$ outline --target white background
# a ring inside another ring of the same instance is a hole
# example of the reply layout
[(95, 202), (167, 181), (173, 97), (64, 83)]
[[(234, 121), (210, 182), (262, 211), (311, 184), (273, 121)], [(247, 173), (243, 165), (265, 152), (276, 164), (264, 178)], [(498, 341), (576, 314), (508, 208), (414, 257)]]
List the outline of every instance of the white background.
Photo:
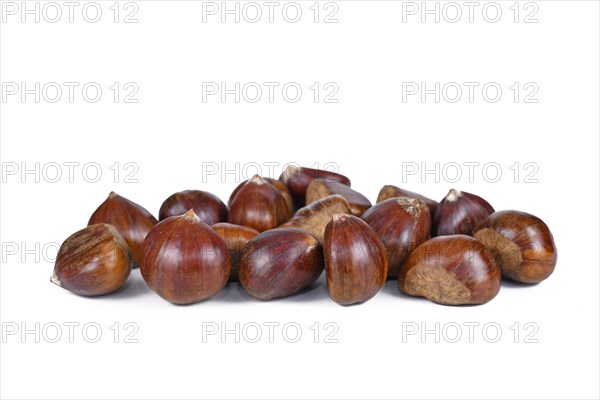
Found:
[[(298, 23), (285, 22), (278, 7), (274, 22), (220, 22), (219, 14), (204, 21), (201, 1), (138, 1), (137, 23), (113, 23), (112, 1), (99, 2), (104, 13), (98, 23), (85, 22), (78, 7), (71, 24), (66, 15), (57, 23), (3, 14), (0, 44), (0, 81), (21, 84), (77, 82), (96, 82), (104, 89), (100, 101), (90, 104), (76, 89), (73, 104), (64, 96), (56, 103), (15, 95), (2, 100), (0, 117), (2, 170), (1, 215), (2, 260), (0, 297), (2, 326), (0, 395), (4, 398), (179, 398), (219, 397), (470, 398), (599, 398), (599, 355), (598, 162), (599, 140), (599, 7), (596, 1), (537, 1), (536, 23), (524, 23), (524, 3), (519, 4), (519, 23), (514, 22), (513, 2), (498, 2), (503, 14), (498, 23), (487, 23), (478, 7), (470, 24), (465, 6), (459, 23), (404, 14), (402, 1), (336, 1), (338, 23), (313, 23), (312, 2), (299, 2), (304, 13)], [(392, 281), (375, 297), (361, 306), (343, 307), (329, 300), (323, 280), (315, 289), (286, 299), (260, 303), (233, 283), (210, 300), (184, 307), (169, 304), (147, 288), (136, 269), (123, 291), (101, 298), (80, 298), (51, 284), (53, 245), (85, 226), (90, 215), (112, 189), (157, 214), (162, 201), (176, 190), (195, 189), (211, 191), (226, 200), (250, 162), (263, 167), (262, 174), (277, 176), (288, 161), (310, 166), (334, 163), (373, 203), (381, 186), (392, 183), (440, 200), (451, 187), (479, 194), (497, 209), (519, 209), (542, 217), (553, 231), (559, 254), (556, 272), (542, 284), (524, 287), (505, 283), (494, 301), (479, 307), (447, 307), (400, 295)], [(202, 100), (203, 82), (259, 82), (298, 82), (304, 92), (296, 104), (285, 101), (278, 90), (273, 104), (264, 97), (256, 104), (215, 96)], [(458, 103), (411, 96), (403, 103), (403, 82), (479, 83), (472, 103), (465, 92)], [(236, 343), (235, 335), (202, 337), (208, 323), (251, 329), (253, 322), (264, 327), (260, 342), (251, 344), (252, 329)], [(314, 102), (309, 88), (314, 82), (338, 84), (337, 103)], [(113, 102), (113, 82), (138, 84), (137, 103)], [(524, 103), (524, 90), (515, 103), (510, 85), (537, 84), (536, 103)], [(504, 91), (494, 104), (481, 97), (481, 86), (495, 81)], [(303, 333), (298, 343), (288, 343), (280, 328), (286, 323), (297, 323)], [(103, 334), (98, 343), (88, 343), (80, 328), (87, 323), (97, 323)], [(469, 162), (480, 163), (471, 182), (465, 166), (457, 183), (449, 168)], [(53, 164), (80, 162), (70, 183), (66, 166), (55, 184)], [(440, 176), (401, 173), (414, 166), (434, 169), (439, 162)], [(136, 343), (123, 343), (126, 322), (137, 324)], [(82, 165), (97, 162), (103, 175), (93, 184), (94, 173), (82, 175)], [(336, 343), (324, 343), (326, 322), (337, 324)], [(439, 322), (439, 335), (406, 335), (409, 328), (434, 329)], [(135, 163), (137, 183), (125, 183), (125, 163)], [(494, 184), (494, 170), (483, 176), (482, 165), (499, 166), (503, 176)], [(525, 182), (525, 162), (538, 165), (532, 182)], [(481, 331), (485, 323), (500, 327), (502, 336), (494, 344), (495, 330)], [(34, 329), (39, 322), (41, 338), (21, 334), (22, 328)], [(80, 323), (70, 344), (66, 323)], [(270, 344), (266, 323), (280, 323)], [(22, 167), (34, 168), (39, 163), (40, 174), (21, 175)], [(62, 326), (62, 338), (52, 344), (55, 324)], [(539, 328), (527, 344), (525, 325)], [(463, 328), (459, 343), (452, 343), (457, 325)], [(478, 323), (470, 344), (468, 323)], [(318, 344), (310, 327), (319, 322)], [(216, 163), (219, 173), (202, 177)], [(114, 338), (114, 323), (119, 323), (120, 337)], [(17, 326), (20, 332), (11, 336), (6, 331)], [(271, 174), (266, 163), (279, 163)], [(114, 163), (121, 171), (115, 184)], [(219, 174), (236, 168), (241, 174)], [(515, 163), (521, 171), (515, 182)]]

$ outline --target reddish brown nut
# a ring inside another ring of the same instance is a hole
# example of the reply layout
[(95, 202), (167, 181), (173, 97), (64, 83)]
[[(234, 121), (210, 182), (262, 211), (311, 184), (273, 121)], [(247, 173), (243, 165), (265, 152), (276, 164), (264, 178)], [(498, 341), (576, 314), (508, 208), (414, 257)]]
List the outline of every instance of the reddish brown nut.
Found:
[(258, 175), (256, 175), (242, 185), (234, 194), (230, 201), (230, 206), (228, 222), (253, 228), (260, 232), (275, 228), (285, 222), (291, 217), (289, 207), (284, 198), (279, 190)]
[(438, 202), (422, 195), (414, 192), (399, 188), (399, 187), (391, 185), (385, 185), (380, 191), (376, 202), (379, 203), (390, 198), (397, 197), (406, 197), (421, 200), (426, 204), (429, 209), (432, 219), (435, 214), (438, 207)]
[(401, 269), (398, 281), (400, 290), (408, 295), (426, 298), (436, 303), (446, 305), (481, 304), (488, 302), (499, 293), (501, 282), (501, 272), (491, 253), (479, 242), (471, 237), (464, 235), (448, 235), (434, 238), (418, 246), (403, 265)]
[(225, 286), (230, 274), (230, 263), (228, 251), (225, 243), (218, 234), (201, 220), (191, 209), (183, 215), (168, 218), (158, 223), (147, 236), (141, 249), (140, 268), (141, 273), (148, 286), (163, 298), (175, 304), (189, 304), (203, 300), (215, 294)]
[[(272, 178), (266, 177), (261, 178), (273, 185), (280, 192), (288, 206), (291, 215), (294, 211), (293, 198), (292, 200), (291, 194), (287, 186), (282, 182), (278, 180)], [(244, 181), (237, 186), (231, 194), (227, 204), (230, 206), (233, 199), (237, 194), (240, 189), (245, 185), (246, 181)]]
[(313, 202), (297, 211), (289, 221), (279, 227), (296, 228), (306, 231), (315, 237), (322, 246), (324, 243), (324, 237), (325, 229), (335, 213), (342, 213), (346, 214), (350, 213), (350, 207), (347, 201), (341, 195), (331, 195)]
[(329, 181), (321, 179), (315, 179), (308, 187), (306, 191), (306, 203), (308, 204), (325, 197), (334, 194), (339, 194), (347, 200), (352, 214), (356, 216), (361, 216), (366, 210), (372, 206), (371, 202), (363, 195), (344, 184), (337, 182)]
[(432, 236), (437, 236), (459, 234), (471, 235), (473, 228), (481, 221), (494, 212), (493, 207), (484, 199), (476, 195), (469, 193), (451, 189), (445, 198), (440, 202), (436, 213), (433, 217), (433, 221)]
[(535, 283), (543, 281), (553, 273), (557, 260), (557, 251), (552, 234), (547, 225), (539, 218), (523, 212), (511, 210), (495, 212), (477, 225), (473, 232), (473, 236), (486, 246), (488, 250), (492, 253), (501, 269), (503, 276), (519, 282), (528, 283)]
[(89, 220), (88, 225), (100, 223), (106, 223), (112, 225), (121, 233), (128, 245), (131, 251), (134, 269), (139, 266), (139, 250), (146, 236), (157, 222), (156, 218), (143, 207), (125, 198), (118, 195), (114, 192), (111, 192), (108, 197), (95, 211)]
[(292, 165), (289, 165), (282, 173), (279, 180), (286, 184), (290, 191), (294, 201), (295, 208), (298, 209), (309, 203), (305, 201), (306, 191), (311, 182), (316, 179), (323, 179), (327, 181), (335, 181), (350, 186), (351, 182), (346, 176), (325, 170), (314, 169), (305, 167), (300, 167)]
[(250, 295), (261, 300), (268, 300), (288, 296), (309, 286), (315, 282), (323, 271), (323, 256), (322, 247), (312, 235), (298, 229), (278, 228), (260, 234), (250, 241), (244, 249), (239, 272), (239, 281)]
[(363, 302), (373, 297), (383, 286), (386, 280), (388, 265), (384, 246), (368, 224), (357, 217), (350, 215), (336, 213), (326, 228), (324, 250), (328, 291), (332, 300), (342, 305), (348, 305)]
[(422, 200), (404, 197), (397, 197), (385, 200), (368, 209), (362, 216), (363, 220), (368, 223), (385, 246), (388, 263), (388, 279), (397, 279), (401, 267), (412, 251), (420, 244), (429, 239), (431, 227), (431, 217), (426, 204)]
[(219, 236), (224, 240), (229, 252), (231, 268), (231, 273), (228, 281), (238, 281), (238, 273), (243, 249), (246, 244), (257, 235), (260, 233), (252, 228), (244, 226), (227, 223), (218, 223), (212, 226), (212, 227)]
[(131, 253), (123, 237), (113, 226), (106, 224), (93, 224), (71, 235), (61, 246), (57, 254), (54, 271), (50, 281), (76, 294), (86, 296), (94, 296), (108, 294), (120, 288), (126, 281), (131, 271), (132, 266)]
[(207, 224), (212, 225), (221, 222), (226, 221), (228, 212), (227, 207), (218, 197), (211, 193), (198, 190), (188, 190), (175, 193), (167, 198), (160, 207), (159, 216), (159, 220), (163, 220), (169, 217), (174, 216), (181, 215), (187, 212), (188, 210), (193, 209), (197, 216)]

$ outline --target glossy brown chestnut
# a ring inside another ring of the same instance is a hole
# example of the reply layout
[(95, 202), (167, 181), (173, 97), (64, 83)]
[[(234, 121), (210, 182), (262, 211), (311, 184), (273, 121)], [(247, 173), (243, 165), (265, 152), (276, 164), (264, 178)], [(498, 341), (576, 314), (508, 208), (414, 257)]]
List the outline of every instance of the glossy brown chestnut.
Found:
[(139, 266), (139, 250), (147, 234), (157, 222), (156, 218), (143, 207), (111, 191), (108, 197), (94, 212), (89, 220), (88, 225), (100, 223), (106, 223), (112, 225), (121, 233), (128, 245), (131, 251), (134, 269)]
[(475, 238), (484, 244), (493, 255), (501, 269), (503, 276), (522, 283), (535, 283), (543, 281), (553, 273), (557, 260), (557, 251), (552, 234), (547, 225), (539, 218), (527, 213), (511, 210), (494, 212), (475, 227), (473, 234)]
[(231, 198), (228, 222), (253, 228), (260, 232), (275, 228), (288, 220), (291, 216), (289, 207), (279, 190), (258, 175), (247, 181), (234, 193), (234, 197)]
[(385, 248), (375, 233), (368, 224), (359, 218), (352, 215), (336, 213), (326, 228), (324, 250), (328, 291), (332, 300), (342, 305), (348, 305), (363, 302), (373, 297), (383, 286), (386, 280), (388, 266)]
[(385, 185), (380, 191), (376, 202), (379, 203), (390, 198), (397, 197), (406, 197), (421, 200), (428, 206), (432, 219), (435, 214), (438, 207), (438, 202), (420, 194), (400, 188), (396, 186), (392, 185)]
[(324, 243), (324, 237), (325, 229), (335, 213), (339, 213), (350, 214), (350, 207), (347, 201), (341, 195), (330, 195), (313, 202), (297, 211), (289, 221), (279, 227), (296, 228), (306, 231), (315, 237), (322, 246)]
[(306, 191), (306, 203), (308, 204), (325, 197), (334, 194), (339, 194), (347, 200), (352, 214), (356, 216), (361, 216), (366, 210), (372, 206), (371, 202), (363, 195), (344, 184), (337, 182), (320, 179), (315, 179), (308, 187)]
[(252, 228), (244, 226), (227, 223), (218, 223), (212, 226), (212, 227), (219, 236), (224, 240), (229, 252), (231, 268), (231, 273), (228, 281), (238, 281), (238, 273), (243, 249), (246, 244), (257, 235), (260, 233)]
[(72, 235), (61, 245), (56, 258), (54, 272), (51, 278), (52, 282), (76, 294), (86, 296), (94, 296), (108, 294), (120, 288), (126, 281), (131, 271), (132, 265), (131, 253), (123, 237), (113, 226), (101, 223), (88, 226)]
[[(294, 211), (293, 198), (292, 200), (291, 194), (287, 186), (282, 182), (278, 180), (272, 178), (266, 177), (261, 178), (273, 185), (280, 192), (287, 204), (291, 215)], [(230, 206), (231, 202), (241, 188), (245, 185), (246, 181), (244, 181), (237, 186), (231, 194), (227, 204)]]
[(361, 217), (374, 231), (385, 246), (388, 263), (388, 279), (397, 279), (401, 266), (416, 247), (429, 239), (431, 227), (431, 217), (427, 206), (422, 200), (404, 197), (397, 197), (385, 200), (368, 209)]
[(202, 221), (191, 209), (185, 215), (170, 217), (158, 223), (147, 236), (142, 246), (140, 256), (140, 271), (148, 286), (163, 298), (175, 304), (188, 304), (200, 301), (212, 296), (224, 287), (230, 275), (230, 263), (228, 250), (224, 241), (213, 229)]
[(327, 181), (332, 181), (339, 182), (348, 186), (351, 185), (350, 179), (343, 175), (325, 170), (314, 169), (305, 167), (300, 167), (292, 165), (289, 165), (282, 173), (279, 180), (286, 184), (289, 189), (294, 201), (295, 209), (298, 209), (308, 204), (305, 197), (307, 188), (314, 179), (323, 179)]
[(301, 230), (288, 228), (278, 228), (261, 233), (249, 242), (244, 249), (240, 266), (239, 277), (240, 283), (250, 295), (261, 300), (269, 300), (291, 295), (309, 286), (315, 282), (323, 271), (323, 256), (322, 247), (313, 236)]
[(227, 207), (218, 197), (211, 193), (198, 190), (186, 190), (175, 193), (167, 198), (160, 207), (159, 214), (159, 220), (163, 220), (169, 217), (174, 216), (181, 215), (187, 212), (188, 210), (193, 209), (197, 216), (210, 226), (220, 222), (226, 221), (228, 212)]
[(499, 293), (501, 282), (501, 272), (491, 253), (479, 242), (471, 237), (464, 235), (450, 235), (433, 238), (417, 247), (402, 266), (398, 280), (399, 288), (402, 292), (412, 296), (424, 297), (436, 303), (446, 305), (483, 304), (495, 297)]
[(451, 189), (445, 198), (441, 201), (433, 218), (432, 236), (438, 236), (460, 234), (471, 235), (473, 228), (481, 221), (494, 212), (493, 207), (484, 199), (476, 195), (459, 190)]

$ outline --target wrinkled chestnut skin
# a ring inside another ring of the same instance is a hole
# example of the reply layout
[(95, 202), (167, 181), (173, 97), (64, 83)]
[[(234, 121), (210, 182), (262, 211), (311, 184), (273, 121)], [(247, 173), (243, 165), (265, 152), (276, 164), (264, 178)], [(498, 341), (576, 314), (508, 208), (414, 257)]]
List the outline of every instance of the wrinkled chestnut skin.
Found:
[(169, 217), (185, 214), (188, 210), (193, 209), (197, 216), (201, 219), (208, 225), (213, 225), (219, 222), (226, 221), (228, 212), (227, 207), (218, 197), (211, 193), (198, 190), (187, 190), (175, 193), (167, 198), (160, 207), (159, 214), (159, 220), (163, 220)]
[(406, 197), (421, 200), (428, 206), (432, 219), (435, 214), (438, 207), (438, 202), (420, 194), (400, 188), (396, 186), (392, 185), (385, 185), (380, 191), (376, 203), (379, 203), (390, 198), (397, 197)]
[(244, 226), (227, 223), (218, 223), (212, 226), (212, 227), (219, 236), (224, 240), (229, 252), (231, 268), (231, 273), (228, 281), (238, 281), (238, 274), (243, 248), (249, 241), (259, 234), (259, 232), (252, 228)]
[(288, 187), (293, 198), (295, 209), (303, 207), (310, 202), (306, 202), (306, 191), (311, 182), (316, 179), (323, 179), (327, 181), (332, 181), (339, 182), (350, 187), (351, 185), (350, 179), (343, 175), (329, 171), (289, 165), (282, 173), (278, 180), (282, 181)]
[(89, 226), (75, 233), (65, 240), (57, 254), (52, 282), (76, 294), (84, 296), (95, 296), (107, 294), (115, 291), (123, 285), (130, 274), (132, 267), (131, 253), (123, 237), (113, 226), (101, 223)]
[(341, 195), (331, 195), (315, 201), (297, 211), (289, 221), (279, 227), (297, 228), (307, 232), (314, 236), (322, 246), (324, 243), (324, 237), (325, 229), (335, 213), (339, 213), (350, 214), (350, 207), (347, 201)]
[(494, 212), (477, 225), (473, 232), (473, 236), (485, 245), (495, 258), (502, 271), (502, 275), (515, 281), (525, 283), (535, 283), (543, 281), (553, 273), (557, 260), (557, 251), (552, 234), (547, 225), (539, 218), (527, 213), (511, 210)]
[(166, 300), (176, 304), (189, 304), (203, 300), (214, 295), (225, 286), (230, 274), (230, 263), (228, 251), (225, 243), (218, 234), (190, 210), (185, 215), (170, 217), (158, 223), (147, 236), (141, 248), (140, 269), (142, 275), (149, 287)]
[(306, 191), (306, 203), (308, 204), (325, 197), (334, 194), (339, 194), (347, 200), (352, 214), (356, 216), (361, 216), (366, 210), (372, 206), (371, 202), (363, 195), (344, 184), (338, 182), (328, 181), (321, 179), (315, 179), (308, 187)]
[(248, 226), (261, 232), (274, 228), (290, 219), (291, 214), (287, 203), (279, 190), (258, 175), (256, 175), (241, 186), (230, 200), (230, 206), (228, 222), (234, 224)]
[(143, 207), (111, 191), (108, 197), (94, 212), (90, 218), (88, 225), (100, 223), (106, 223), (112, 225), (121, 233), (128, 245), (131, 251), (133, 263), (133, 267), (137, 268), (139, 264), (139, 250), (146, 236), (157, 222), (156, 218)]
[[(272, 178), (266, 177), (261, 178), (273, 185), (280, 192), (287, 204), (291, 215), (294, 211), (294, 206), (292, 197), (290, 192), (287, 186), (282, 182), (278, 180)], [(238, 192), (244, 185), (247, 181), (244, 181), (237, 186), (231, 194), (227, 204), (230, 206), (231, 202)]]
[(380, 240), (367, 223), (355, 216), (346, 214), (334, 214), (332, 221), (326, 226), (324, 251), (328, 291), (332, 300), (342, 305), (348, 305), (363, 302), (373, 297), (383, 286), (386, 280), (388, 267), (385, 249)]
[(323, 272), (323, 256), (322, 247), (312, 235), (298, 229), (278, 228), (261, 233), (249, 242), (244, 249), (240, 266), (239, 277), (240, 283), (250, 295), (261, 300), (269, 300), (291, 295), (313, 284)]
[(438, 236), (460, 234), (471, 235), (473, 228), (481, 221), (494, 212), (493, 207), (484, 199), (476, 195), (469, 193), (451, 189), (445, 198), (440, 202), (435, 215), (433, 217), (432, 236)]
[(399, 288), (403, 293), (413, 296), (424, 297), (436, 303), (446, 305), (483, 304), (489, 301), (498, 294), (501, 284), (501, 274), (500, 269), (490, 252), (479, 242), (471, 237), (464, 235), (450, 235), (433, 238), (417, 247), (402, 266), (398, 280)]
[(374, 231), (385, 246), (388, 262), (388, 279), (396, 279), (402, 265), (414, 249), (420, 244), (429, 239), (431, 227), (431, 217), (427, 205), (422, 201), (417, 199), (404, 197), (398, 197), (385, 200), (368, 209), (361, 217)]

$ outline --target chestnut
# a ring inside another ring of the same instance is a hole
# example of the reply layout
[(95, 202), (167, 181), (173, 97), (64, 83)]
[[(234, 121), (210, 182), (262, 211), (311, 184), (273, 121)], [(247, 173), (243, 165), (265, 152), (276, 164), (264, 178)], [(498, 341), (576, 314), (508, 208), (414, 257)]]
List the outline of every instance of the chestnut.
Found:
[(111, 191), (108, 197), (94, 212), (90, 218), (88, 225), (100, 223), (106, 223), (112, 225), (121, 233), (128, 245), (131, 251), (134, 269), (139, 266), (139, 250), (146, 236), (157, 222), (156, 218), (143, 207)]
[(197, 216), (210, 226), (220, 222), (226, 221), (228, 212), (227, 207), (218, 197), (211, 193), (198, 190), (186, 190), (175, 193), (168, 197), (162, 204), (159, 211), (159, 220), (163, 220), (169, 217), (174, 216), (181, 215), (187, 212), (188, 210), (193, 209)]
[(421, 200), (428, 206), (432, 219), (435, 214), (438, 207), (438, 202), (420, 194), (400, 188), (396, 186), (392, 185), (385, 185), (380, 191), (376, 203), (379, 203), (390, 198), (397, 197), (406, 197)]
[(212, 227), (219, 236), (224, 240), (229, 252), (231, 268), (231, 273), (228, 281), (238, 281), (238, 273), (243, 249), (246, 244), (257, 235), (260, 233), (252, 228), (244, 226), (227, 223), (218, 223), (212, 226)]
[(291, 295), (313, 284), (323, 272), (323, 256), (322, 247), (312, 235), (298, 229), (288, 228), (278, 228), (261, 233), (247, 243), (244, 249), (240, 265), (239, 278), (240, 283), (250, 295), (261, 300), (269, 300)]
[(551, 231), (541, 219), (528, 213), (511, 210), (495, 212), (479, 223), (473, 231), (473, 236), (482, 243), (492, 253), (500, 268), (503, 276), (522, 283), (538, 283), (549, 277), (554, 271), (557, 260), (557, 251)]
[(356, 216), (361, 216), (366, 210), (372, 206), (371, 202), (363, 195), (344, 184), (338, 182), (323, 180), (325, 179), (316, 179), (309, 185), (306, 191), (306, 203), (309, 204), (324, 197), (334, 194), (339, 194), (347, 200), (352, 214)]
[(288, 188), (293, 198), (295, 209), (299, 209), (309, 203), (305, 200), (306, 191), (311, 182), (316, 179), (323, 179), (327, 181), (332, 181), (339, 182), (348, 186), (351, 185), (350, 179), (343, 175), (329, 171), (297, 166), (293, 165), (289, 165), (282, 173), (278, 180), (282, 181)]
[(256, 175), (245, 183), (235, 192), (230, 200), (230, 208), (228, 218), (229, 223), (248, 226), (262, 232), (276, 227), (287, 221), (291, 215), (289, 207), (279, 190), (258, 175)]
[(86, 296), (95, 296), (107, 294), (115, 291), (123, 285), (130, 274), (132, 267), (132, 260), (130, 251), (122, 235), (111, 225), (101, 223), (89, 226), (75, 233), (65, 240), (58, 252), (52, 277), (51, 282), (76, 294)]
[(324, 235), (326, 226), (331, 220), (334, 213), (350, 213), (350, 207), (347, 201), (341, 195), (331, 195), (315, 201), (297, 211), (289, 221), (279, 227), (285, 227), (302, 229), (315, 237), (322, 246), (324, 243)]
[(356, 216), (336, 213), (326, 228), (324, 250), (327, 284), (329, 293), (332, 300), (342, 305), (348, 305), (363, 302), (373, 297), (383, 286), (386, 280), (388, 267), (385, 249), (380, 240), (368, 224)]
[(431, 227), (431, 216), (426, 203), (418, 199), (403, 197), (395, 197), (383, 201), (368, 209), (361, 217), (374, 231), (385, 246), (388, 263), (388, 279), (397, 279), (401, 266), (415, 248), (420, 244), (429, 239)]
[(484, 199), (476, 195), (459, 190), (451, 189), (444, 199), (440, 202), (436, 212), (433, 218), (432, 236), (437, 236), (459, 234), (471, 235), (473, 228), (481, 221), (494, 212), (493, 207)]
[[(266, 177), (261, 177), (266, 181), (271, 184), (280, 192), (288, 206), (291, 215), (294, 211), (294, 206), (292, 197), (290, 192), (287, 186), (282, 182), (278, 180), (272, 178)], [(237, 186), (231, 194), (227, 204), (230, 206), (232, 200), (237, 194), (240, 189), (245, 185), (246, 181), (244, 181)]]
[(410, 255), (401, 268), (398, 280), (399, 290), (411, 296), (424, 297), (438, 304), (447, 305), (482, 304), (494, 298), (499, 293), (501, 282), (501, 272), (491, 253), (478, 241), (468, 235), (449, 235), (434, 238), (427, 241), (416, 248)]
[(150, 288), (166, 300), (176, 304), (188, 304), (200, 301), (212, 296), (224, 287), (230, 275), (230, 260), (226, 244), (216, 232), (196, 215), (192, 209), (182, 215), (170, 217), (158, 223), (149, 233), (143, 243), (140, 254), (140, 269), (142, 276)]

